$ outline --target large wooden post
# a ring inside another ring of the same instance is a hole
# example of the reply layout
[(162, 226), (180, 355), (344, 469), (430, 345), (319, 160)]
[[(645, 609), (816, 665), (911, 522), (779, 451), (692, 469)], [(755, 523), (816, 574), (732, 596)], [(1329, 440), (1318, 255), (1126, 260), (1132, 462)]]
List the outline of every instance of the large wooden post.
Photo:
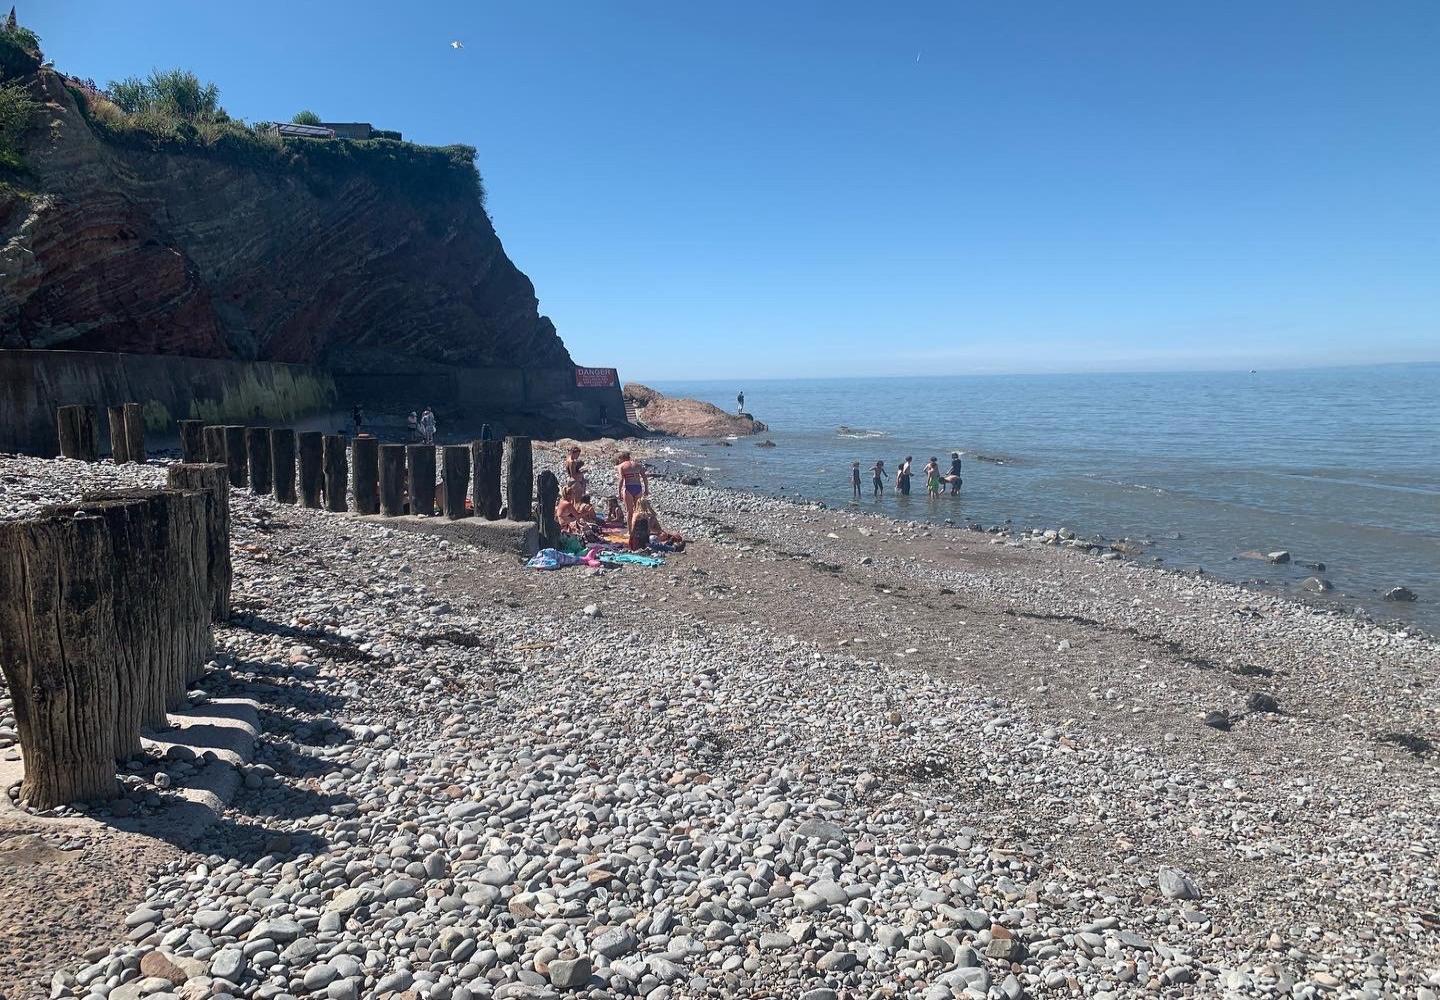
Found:
[(245, 487), (248, 483), (246, 441), (246, 428), (242, 425), (225, 425), (224, 433), (227, 467), (231, 486), (236, 488)]
[(216, 425), (208, 425), (203, 428), (203, 440), (204, 446), (203, 461), (209, 463), (219, 463), (227, 466), (227, 478), (228, 468), (225, 427)]
[(138, 403), (125, 403), (123, 407), (125, 431), (129, 461), (142, 464), (147, 463), (148, 457), (145, 441), (145, 423), (143, 406)]
[(272, 474), (269, 429), (262, 427), (251, 427), (246, 429), (246, 450), (250, 489), (253, 494), (260, 495), (272, 493)]
[(57, 414), (59, 447), (61, 455), (66, 458), (94, 462), (98, 460), (97, 425), (97, 415), (94, 407), (85, 405), (60, 406)]
[(346, 451), (346, 439), (341, 435), (325, 435), (323, 443), (324, 478), (324, 493), (325, 509), (331, 512), (345, 512), (347, 508), (347, 479), (348, 465)]
[(399, 516), (406, 512), (407, 497), (406, 478), (406, 445), (388, 444), (379, 447), (379, 501), (381, 513), (386, 516)]
[(124, 405), (108, 406), (107, 411), (110, 436), (112, 461), (116, 465), (126, 464), (130, 461), (127, 432), (125, 428)]
[(557, 516), (557, 506), (559, 495), (559, 483), (553, 472), (546, 470), (538, 474), (536, 486), (539, 532), (542, 547), (557, 547), (560, 541), (561, 531)]
[(495, 521), (500, 517), (502, 506), (501, 485), (504, 447), (503, 442), (495, 440), (481, 440), (471, 444), (474, 460), (474, 506), (476, 515)]
[(352, 488), (354, 508), (357, 513), (370, 515), (378, 512), (378, 464), (379, 444), (377, 438), (366, 436), (355, 438), (352, 447)]
[(282, 503), (292, 504), (296, 503), (296, 434), (292, 429), (276, 428), (269, 431), (270, 445), (272, 486), (275, 498)]
[(207, 463), (181, 463), (169, 466), (167, 472), (167, 485), (174, 490), (204, 490), (210, 493), (214, 501), (209, 510), (209, 523), (207, 527), (207, 572), (211, 596), (212, 618), (216, 623), (229, 620), (233, 571), (231, 562), (230, 541), (229, 486), (227, 471), (224, 465)]
[(410, 513), (428, 516), (435, 512), (436, 489), (436, 457), (435, 448), (430, 445), (411, 445), (407, 447), (408, 473), (410, 493)]
[(114, 613), (110, 561), (105, 519), (93, 516), (43, 516), (0, 524), (0, 594), (0, 661), (11, 697), (25, 763), (20, 798), (35, 808), (49, 808), (74, 801), (111, 798), (118, 792), (115, 765), (115, 703), (117, 683), (111, 622)]
[(324, 436), (321, 431), (298, 433), (299, 485), (300, 503), (307, 508), (319, 508), (322, 502), (323, 484), (323, 462), (322, 453)]
[(447, 519), (454, 520), (470, 516), (470, 512), (466, 509), (466, 497), (469, 490), (470, 468), (470, 448), (464, 445), (456, 445), (443, 447), (443, 480), (444, 512)]
[(199, 420), (188, 419), (178, 421), (179, 435), (183, 462), (190, 463), (201, 463), (214, 460), (207, 458), (204, 437), (204, 423)]
[(509, 519), (517, 521), (525, 521), (533, 519), (533, 460), (531, 438), (524, 436), (511, 436), (506, 439), (507, 463), (506, 488), (506, 501)]

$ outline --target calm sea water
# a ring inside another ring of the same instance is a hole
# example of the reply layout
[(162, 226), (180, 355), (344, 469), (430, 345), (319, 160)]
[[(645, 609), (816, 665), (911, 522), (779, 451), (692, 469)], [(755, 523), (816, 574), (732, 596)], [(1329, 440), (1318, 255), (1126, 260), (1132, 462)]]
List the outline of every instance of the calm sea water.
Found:
[[(1285, 371), (944, 377), (658, 383), (664, 393), (703, 399), (733, 411), (737, 389), (745, 389), (747, 411), (770, 425), (775, 448), (756, 448), (754, 439), (739, 439), (730, 447), (697, 443), (698, 460), (714, 483), (775, 495), (813, 497), (841, 506), (850, 502), (849, 463), (859, 459), (864, 470), (862, 507), (905, 518), (1072, 528), (1083, 534), (1154, 539), (1150, 552), (1175, 567), (1203, 569), (1224, 578), (1294, 588), (1312, 571), (1234, 558), (1246, 550), (1289, 550), (1295, 559), (1322, 562), (1336, 590), (1326, 599), (1440, 632), (1440, 364)], [(961, 497), (926, 498), (920, 469), (932, 454), (946, 467), (952, 449), (964, 453), (964, 487)], [(905, 455), (915, 456), (913, 495), (870, 500), (869, 467), (882, 458), (890, 474)], [(1415, 605), (1381, 602), (1382, 592), (1402, 583), (1420, 595)]]

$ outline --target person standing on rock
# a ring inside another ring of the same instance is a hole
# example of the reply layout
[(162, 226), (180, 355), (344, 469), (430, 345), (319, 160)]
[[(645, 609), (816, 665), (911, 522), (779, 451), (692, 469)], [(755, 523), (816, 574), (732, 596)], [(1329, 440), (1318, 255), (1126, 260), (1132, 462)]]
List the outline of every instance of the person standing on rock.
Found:
[(360, 437), (363, 421), (363, 414), (360, 406), (358, 403), (353, 406), (352, 413), (352, 417), (354, 428), (354, 437)]
[(737, 395), (738, 413), (743, 415), (745, 407), (745, 395), (742, 389)]
[(421, 415), (419, 423), (423, 442), (428, 445), (435, 445), (436, 419), (431, 408), (427, 406)]
[(883, 460), (877, 460), (872, 469), (872, 481), (873, 497), (877, 499), (883, 496), (884, 490), (884, 479), (886, 472)]
[(419, 421), (415, 411), (411, 411), (407, 417), (408, 442), (415, 443), (422, 440), (419, 430)]

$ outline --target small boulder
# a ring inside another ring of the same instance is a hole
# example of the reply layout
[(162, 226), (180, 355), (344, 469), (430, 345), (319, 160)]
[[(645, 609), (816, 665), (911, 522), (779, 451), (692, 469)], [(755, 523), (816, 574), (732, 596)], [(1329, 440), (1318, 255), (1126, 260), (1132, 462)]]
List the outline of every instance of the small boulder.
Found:
[(1312, 576), (1303, 581), (1302, 587), (1307, 590), (1316, 593), (1324, 593), (1333, 590), (1333, 584), (1328, 580), (1322, 577), (1316, 576)]
[(1383, 596), (1383, 600), (1394, 602), (1415, 602), (1418, 596), (1406, 586), (1397, 586), (1387, 591)]
[(1158, 884), (1161, 894), (1168, 899), (1192, 900), (1200, 898), (1200, 893), (1198, 888), (1192, 880), (1183, 872), (1174, 868), (1164, 867), (1159, 870), (1158, 877)]
[(1291, 556), (1289, 552), (1284, 550), (1277, 550), (1266, 554), (1266, 560), (1272, 564), (1288, 564), (1291, 560)]
[(1274, 696), (1264, 692), (1253, 692), (1247, 698), (1246, 707), (1247, 711), (1254, 712), (1275, 714), (1281, 711), (1277, 700)]
[(1228, 713), (1218, 710), (1214, 710), (1206, 713), (1204, 720), (1205, 725), (1220, 731), (1228, 731), (1231, 727), (1232, 721)]

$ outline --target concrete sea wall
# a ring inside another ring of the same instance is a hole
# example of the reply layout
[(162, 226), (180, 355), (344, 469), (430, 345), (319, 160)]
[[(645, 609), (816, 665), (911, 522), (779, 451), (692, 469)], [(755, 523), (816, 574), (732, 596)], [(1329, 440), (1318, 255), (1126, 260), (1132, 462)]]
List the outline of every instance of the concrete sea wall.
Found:
[(0, 451), (52, 456), (58, 453), (55, 412), (61, 405), (86, 404), (102, 407), (127, 402), (144, 403), (148, 441), (161, 448), (175, 439), (177, 420), (191, 418), (214, 422), (253, 422), (258, 412), (266, 423), (290, 424), (338, 409), (334, 379), (326, 372), (300, 365), (171, 356), (47, 350), (0, 350)]

